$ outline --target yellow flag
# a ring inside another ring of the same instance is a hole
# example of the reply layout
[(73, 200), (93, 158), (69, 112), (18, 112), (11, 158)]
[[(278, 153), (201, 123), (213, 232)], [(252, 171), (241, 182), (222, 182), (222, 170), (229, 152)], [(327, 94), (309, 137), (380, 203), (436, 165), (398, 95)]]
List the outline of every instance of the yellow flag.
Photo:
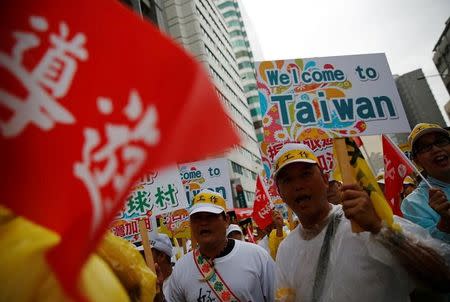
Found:
[(384, 196), (373, 174), (361, 152), (355, 142), (351, 138), (346, 138), (345, 141), (348, 155), (350, 161), (350, 165), (353, 169), (356, 180), (360, 186), (362, 186), (369, 195), (377, 215), (386, 223), (388, 227), (398, 230), (401, 228), (398, 225), (394, 223), (392, 210)]

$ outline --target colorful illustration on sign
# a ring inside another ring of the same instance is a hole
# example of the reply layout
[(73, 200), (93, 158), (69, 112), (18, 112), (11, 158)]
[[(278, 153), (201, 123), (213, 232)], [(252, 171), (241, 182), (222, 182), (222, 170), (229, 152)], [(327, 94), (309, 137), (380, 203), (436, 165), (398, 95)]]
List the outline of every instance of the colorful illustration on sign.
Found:
[(173, 212), (160, 215), (156, 218), (160, 221), (160, 225), (159, 232), (166, 234), (172, 238), (190, 238), (191, 236), (190, 230), (189, 215), (188, 211), (185, 209), (180, 209)]
[[(380, 54), (370, 55), (272, 61), (261, 62), (257, 64), (257, 82), (263, 119), (264, 141), (273, 143), (277, 142), (300, 141), (307, 139), (324, 139), (338, 137), (367, 135), (388, 132), (408, 132), (409, 128), (404, 111), (384, 55)], [(379, 129), (380, 125), (385, 127), (386, 131)]]

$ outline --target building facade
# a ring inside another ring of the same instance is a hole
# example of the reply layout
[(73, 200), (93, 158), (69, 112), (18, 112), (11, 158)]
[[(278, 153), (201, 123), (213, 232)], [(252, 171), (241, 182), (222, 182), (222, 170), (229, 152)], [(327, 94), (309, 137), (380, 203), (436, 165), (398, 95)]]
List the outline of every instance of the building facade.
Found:
[[(162, 0), (162, 7), (165, 18), (167, 33), (171, 36), (205, 66), (215, 84), (217, 94), (227, 110), (230, 120), (241, 137), (241, 144), (224, 156), (228, 159), (235, 205), (235, 207), (252, 206), (254, 198), (255, 184), (257, 175), (262, 168), (258, 142), (255, 132), (254, 123), (255, 118), (249, 113), (254, 108), (249, 106), (248, 99), (252, 96), (249, 92), (248, 83), (241, 78), (243, 71), (239, 69), (238, 62), (242, 63), (243, 59), (237, 61), (235, 53), (237, 48), (233, 45), (228, 24), (215, 2), (208, 0)], [(241, 185), (246, 203), (238, 202), (236, 188)]]
[[(446, 125), (443, 117), (422, 70), (418, 69), (399, 76), (394, 77), (397, 88), (411, 129), (417, 124), (423, 122), (436, 123), (442, 126)], [(407, 134), (398, 134), (393, 136), (398, 143), (406, 143)]]
[(236, 62), (242, 79), (242, 83), (249, 107), (257, 139), (260, 143), (263, 139), (263, 134), (262, 119), (259, 99), (256, 80), (254, 59), (252, 53), (239, 6), (237, 0), (214, 0), (228, 27), (231, 44), (236, 58)]
[(450, 16), (446, 21), (444, 30), (438, 40), (433, 50), (433, 61), (441, 77), (448, 92), (450, 93), (450, 73), (449, 75), (450, 67)]
[(163, 13), (162, 7), (161, 0), (120, 0), (120, 2), (126, 5), (135, 11), (139, 15), (143, 18), (153, 23), (158, 26), (161, 30), (166, 31), (166, 25)]

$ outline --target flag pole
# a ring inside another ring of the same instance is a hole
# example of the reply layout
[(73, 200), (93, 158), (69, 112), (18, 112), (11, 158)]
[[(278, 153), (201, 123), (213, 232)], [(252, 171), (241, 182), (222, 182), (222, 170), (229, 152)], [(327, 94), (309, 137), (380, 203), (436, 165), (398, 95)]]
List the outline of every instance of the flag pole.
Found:
[(142, 241), (142, 245), (144, 249), (144, 252), (147, 265), (156, 275), (156, 273), (154, 261), (151, 250), (151, 247), (149, 241), (149, 237), (147, 228), (144, 220), (142, 218), (138, 223), (140, 233)]

